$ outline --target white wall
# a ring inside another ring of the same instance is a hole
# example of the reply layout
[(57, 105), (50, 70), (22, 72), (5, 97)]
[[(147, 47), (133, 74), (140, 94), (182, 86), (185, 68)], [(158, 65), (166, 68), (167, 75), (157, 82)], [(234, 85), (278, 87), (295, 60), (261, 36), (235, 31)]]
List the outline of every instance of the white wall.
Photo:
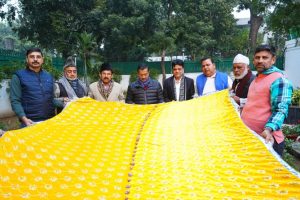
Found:
[(7, 80), (3, 80), (0, 84), (1, 85), (0, 92), (0, 118), (11, 117), (15, 115), (15, 114), (12, 110), (9, 98), (9, 93), (8, 95), (7, 89), (9, 86), (9, 81)]
[(300, 88), (300, 38), (296, 39), (294, 39), (286, 42), (286, 49), (287, 47), (285, 54), (285, 73), (287, 77), (292, 83), (295, 89), (296, 88)]

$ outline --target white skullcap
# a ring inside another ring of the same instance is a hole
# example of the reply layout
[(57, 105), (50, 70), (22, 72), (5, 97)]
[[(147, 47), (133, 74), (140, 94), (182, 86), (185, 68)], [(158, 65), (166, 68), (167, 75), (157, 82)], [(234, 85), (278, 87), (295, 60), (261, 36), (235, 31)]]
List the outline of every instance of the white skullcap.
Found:
[(249, 58), (241, 54), (237, 54), (239, 55), (236, 55), (233, 61), (233, 64), (238, 63), (244, 63), (248, 65), (249, 65)]

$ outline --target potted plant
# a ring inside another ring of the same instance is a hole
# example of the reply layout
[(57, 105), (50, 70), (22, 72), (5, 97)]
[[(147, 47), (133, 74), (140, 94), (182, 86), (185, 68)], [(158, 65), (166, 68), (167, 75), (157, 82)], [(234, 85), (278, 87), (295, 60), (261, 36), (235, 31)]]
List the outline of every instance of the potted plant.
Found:
[(282, 128), (283, 134), (284, 132), (285, 137), (293, 141), (295, 141), (300, 135), (300, 124), (296, 125), (284, 125)]
[(299, 171), (300, 171), (300, 166), (296, 164), (297, 160), (297, 158), (300, 158), (300, 143), (299, 139), (300, 135), (300, 124), (296, 125), (284, 125), (282, 128), (282, 130), (285, 136), (285, 146), (283, 159), (288, 163), (295, 169)]
[(289, 106), (289, 111), (288, 116), (285, 121), (286, 124), (299, 124), (300, 122), (300, 88), (297, 89), (293, 91), (292, 99), (292, 103), (290, 107)]

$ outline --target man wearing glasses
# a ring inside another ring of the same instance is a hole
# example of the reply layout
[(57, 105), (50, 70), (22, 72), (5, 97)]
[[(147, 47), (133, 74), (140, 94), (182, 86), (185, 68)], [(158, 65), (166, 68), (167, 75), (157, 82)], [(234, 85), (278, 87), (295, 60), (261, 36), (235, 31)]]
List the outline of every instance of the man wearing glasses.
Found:
[(63, 75), (54, 86), (54, 94), (56, 102), (57, 110), (57, 114), (60, 113), (67, 103), (78, 98), (83, 98), (81, 97), (87, 96), (87, 88), (85, 84), (80, 80), (78, 79), (77, 72), (77, 68), (72, 58), (73, 57), (68, 57), (63, 69), (64, 71)]

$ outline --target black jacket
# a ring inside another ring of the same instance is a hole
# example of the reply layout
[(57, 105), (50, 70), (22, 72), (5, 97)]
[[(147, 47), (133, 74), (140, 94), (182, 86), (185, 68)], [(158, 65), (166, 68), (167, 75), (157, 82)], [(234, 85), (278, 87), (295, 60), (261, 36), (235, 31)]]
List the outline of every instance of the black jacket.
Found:
[(154, 80), (151, 79), (148, 88), (144, 88), (140, 85), (138, 81), (136, 81), (132, 83), (128, 86), (127, 94), (125, 102), (131, 104), (152, 104), (163, 103), (163, 99), (162, 90), (160, 83), (158, 81)]
[[(165, 102), (169, 102), (175, 100), (176, 100), (174, 88), (174, 76), (172, 76), (164, 81), (163, 86), (163, 92), (164, 100)], [(194, 80), (190, 78), (186, 77), (184, 77), (184, 86), (185, 96), (185, 100), (189, 100), (192, 99), (195, 93)]]

